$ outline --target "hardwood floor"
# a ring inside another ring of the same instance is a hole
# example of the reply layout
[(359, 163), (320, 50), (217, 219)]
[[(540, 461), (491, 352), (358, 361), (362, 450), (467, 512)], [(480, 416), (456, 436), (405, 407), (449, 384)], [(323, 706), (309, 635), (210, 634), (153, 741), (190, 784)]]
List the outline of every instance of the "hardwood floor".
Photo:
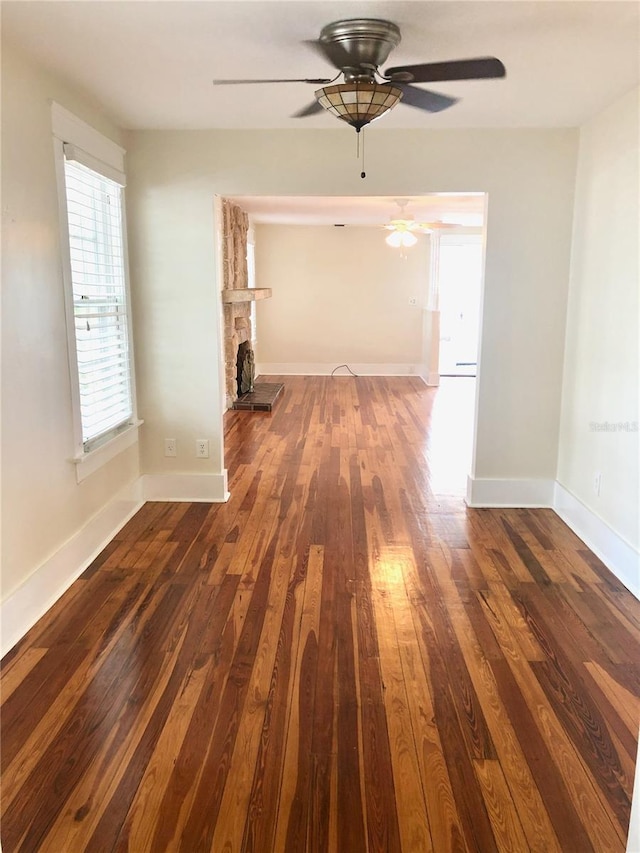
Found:
[(232, 412), (226, 416), (226, 456), (232, 497), (226, 505), (147, 503), (5, 661), (2, 688), (2, 842), (4, 852), (195, 851), (328, 851), (335, 853), (432, 851), (624, 851), (629, 817), (639, 715), (640, 605), (550, 510), (467, 510), (461, 497), (464, 480), (449, 488), (441, 457), (449, 451), (453, 472), (462, 455), (454, 432), (465, 427), (464, 415), (447, 416), (447, 403), (464, 405), (464, 378), (435, 391), (413, 378), (285, 377), (285, 392), (272, 414)]

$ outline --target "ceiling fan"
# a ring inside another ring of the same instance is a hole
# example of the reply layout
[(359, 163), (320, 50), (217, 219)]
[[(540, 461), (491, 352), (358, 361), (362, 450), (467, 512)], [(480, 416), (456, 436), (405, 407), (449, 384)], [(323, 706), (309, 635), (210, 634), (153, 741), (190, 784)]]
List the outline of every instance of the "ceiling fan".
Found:
[[(504, 78), (506, 72), (503, 62), (493, 57), (486, 57), (389, 67), (382, 73), (378, 70), (401, 40), (400, 30), (393, 22), (377, 19), (357, 18), (333, 22), (323, 28), (318, 39), (307, 42), (339, 71), (334, 78), (317, 78), (214, 80), (214, 85), (300, 82), (320, 86), (314, 93), (316, 100), (297, 112), (294, 117), (300, 118), (319, 113), (324, 109), (354, 127), (358, 133), (364, 126), (385, 113), (399, 102), (427, 112), (438, 112), (453, 106), (459, 99), (420, 88), (412, 84), (472, 79)], [(345, 79), (343, 83), (335, 83), (341, 76)]]
[(385, 239), (388, 245), (395, 247), (408, 247), (414, 245), (417, 241), (416, 234), (429, 234), (449, 228), (455, 227), (457, 223), (448, 223), (441, 220), (426, 222), (416, 222), (413, 215), (405, 210), (408, 203), (407, 200), (396, 199), (396, 203), (399, 207), (399, 211), (382, 227), (391, 232)]

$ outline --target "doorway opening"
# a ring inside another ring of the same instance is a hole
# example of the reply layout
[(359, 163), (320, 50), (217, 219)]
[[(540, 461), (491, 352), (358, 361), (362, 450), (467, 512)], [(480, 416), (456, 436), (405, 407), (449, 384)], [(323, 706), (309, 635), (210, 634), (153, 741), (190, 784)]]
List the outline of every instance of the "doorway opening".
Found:
[[(337, 366), (347, 364), (360, 375), (419, 375), (429, 387), (440, 385), (440, 375), (476, 376), (487, 195), (482, 191), (418, 195), (399, 200), (394, 197), (341, 197), (229, 196), (224, 200), (246, 213), (249, 222), (242, 261), (246, 264), (246, 286), (240, 297), (266, 290), (275, 298), (250, 305), (248, 331), (255, 353), (256, 378), (261, 382), (293, 375), (333, 375)], [(457, 412), (471, 402), (463, 418), (470, 434), (456, 435), (457, 460), (471, 456), (475, 432), (474, 379), (440, 394), (438, 410)], [(388, 243), (389, 225), (395, 221), (400, 200), (416, 242), (405, 251)], [(459, 268), (470, 266), (455, 258), (458, 247), (464, 258), (473, 255), (479, 259), (479, 273), (471, 283)], [(443, 352), (440, 366), (440, 312), (444, 312), (443, 335), (457, 345), (451, 356)], [(463, 475), (449, 465), (450, 478), (466, 488)], [(437, 267), (441, 248), (443, 257), (441, 274)], [(442, 435), (451, 441), (452, 433), (443, 428)], [(232, 365), (234, 382), (237, 369), (235, 357)], [(445, 482), (444, 468), (438, 480)]]
[(439, 361), (439, 376), (476, 376), (478, 356), (481, 291), (483, 272), (483, 239), (481, 234), (452, 234), (440, 236), (438, 280), (440, 318)]

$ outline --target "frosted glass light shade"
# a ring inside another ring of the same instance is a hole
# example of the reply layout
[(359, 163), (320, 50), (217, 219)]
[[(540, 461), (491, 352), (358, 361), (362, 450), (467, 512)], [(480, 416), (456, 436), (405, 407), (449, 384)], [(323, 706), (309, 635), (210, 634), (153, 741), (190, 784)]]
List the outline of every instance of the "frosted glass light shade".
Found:
[(392, 247), (411, 247), (417, 243), (417, 237), (409, 231), (402, 231), (396, 230), (385, 238), (385, 242)]
[(315, 91), (315, 97), (322, 107), (337, 117), (351, 125), (358, 131), (364, 126), (393, 108), (402, 97), (402, 91), (397, 87), (387, 84), (380, 84), (364, 82), (352, 82), (324, 87)]

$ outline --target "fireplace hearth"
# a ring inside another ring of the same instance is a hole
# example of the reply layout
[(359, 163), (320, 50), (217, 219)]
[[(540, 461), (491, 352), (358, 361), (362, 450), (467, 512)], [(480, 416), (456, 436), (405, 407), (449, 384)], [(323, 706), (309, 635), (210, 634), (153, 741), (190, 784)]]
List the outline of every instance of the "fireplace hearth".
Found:
[(255, 411), (271, 412), (276, 401), (284, 388), (283, 383), (261, 383), (259, 382), (254, 384), (254, 391), (246, 393), (238, 397), (234, 402), (232, 407), (234, 410)]
[(233, 409), (238, 410), (271, 412), (275, 402), (284, 387), (283, 383), (255, 383), (255, 363), (254, 354), (250, 341), (239, 343), (237, 359), (237, 397), (233, 403)]

